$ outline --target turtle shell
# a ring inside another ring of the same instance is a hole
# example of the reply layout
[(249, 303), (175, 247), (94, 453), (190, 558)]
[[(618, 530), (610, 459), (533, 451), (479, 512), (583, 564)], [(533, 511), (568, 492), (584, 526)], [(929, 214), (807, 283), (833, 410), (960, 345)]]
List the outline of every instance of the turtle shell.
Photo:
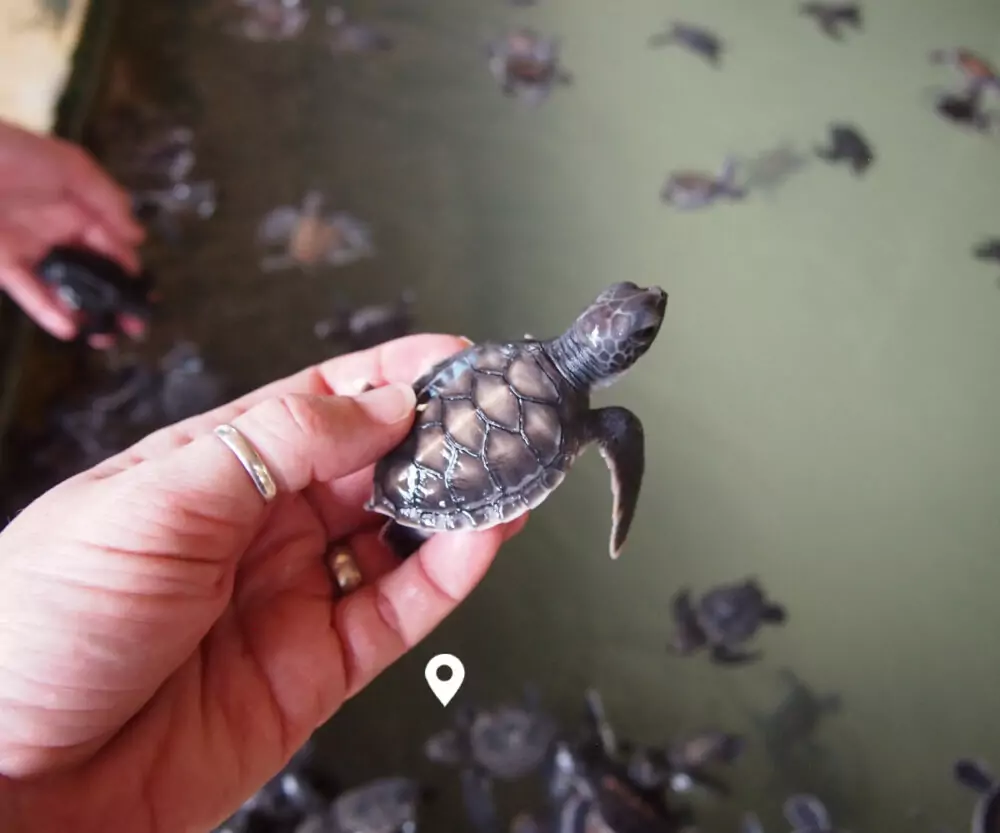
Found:
[(543, 714), (514, 706), (502, 706), (496, 709), (478, 714), (470, 729), (470, 741), (474, 759), (496, 777), (504, 779), (516, 779), (531, 773), (544, 762), (556, 733), (556, 725)]
[(536, 340), (504, 344), (486, 343), (469, 347), (439, 365), (415, 383), (417, 415), (408, 437), (377, 464), (374, 477), (374, 494), (367, 508), (389, 516), (405, 526), (437, 531), (484, 529), (512, 520), (539, 505), (561, 482), (584, 445), (583, 419), (589, 408), (589, 397), (571, 387)]
[(718, 588), (706, 593), (697, 607), (699, 623), (711, 644), (725, 644), (730, 645), (742, 642), (751, 637), (760, 627), (764, 603), (763, 595), (757, 586), (751, 583)]
[(416, 781), (402, 777), (388, 777), (375, 780), (343, 794), (333, 802), (330, 808), (330, 816), (338, 831), (345, 833), (394, 833), (404, 828), (415, 828), (417, 807), (420, 796), (420, 788)]

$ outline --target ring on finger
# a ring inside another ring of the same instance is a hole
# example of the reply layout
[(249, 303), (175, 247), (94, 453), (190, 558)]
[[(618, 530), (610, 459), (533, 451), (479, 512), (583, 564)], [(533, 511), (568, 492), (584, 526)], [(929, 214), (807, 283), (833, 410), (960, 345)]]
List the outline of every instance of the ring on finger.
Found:
[(344, 543), (335, 543), (328, 550), (326, 556), (327, 565), (335, 585), (342, 596), (346, 596), (356, 590), (364, 581), (351, 547)]

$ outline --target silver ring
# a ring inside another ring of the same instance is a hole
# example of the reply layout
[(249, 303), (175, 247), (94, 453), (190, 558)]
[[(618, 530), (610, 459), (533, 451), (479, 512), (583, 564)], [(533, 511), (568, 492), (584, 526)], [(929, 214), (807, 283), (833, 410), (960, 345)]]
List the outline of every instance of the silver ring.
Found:
[(223, 424), (214, 429), (214, 434), (221, 439), (237, 458), (250, 476), (255, 486), (266, 503), (271, 501), (277, 496), (277, 486), (274, 479), (256, 450), (248, 440), (235, 428), (229, 424)]
[(342, 595), (346, 595), (358, 589), (363, 582), (363, 578), (350, 547), (342, 543), (336, 543), (329, 548), (326, 555), (327, 564), (333, 580)]

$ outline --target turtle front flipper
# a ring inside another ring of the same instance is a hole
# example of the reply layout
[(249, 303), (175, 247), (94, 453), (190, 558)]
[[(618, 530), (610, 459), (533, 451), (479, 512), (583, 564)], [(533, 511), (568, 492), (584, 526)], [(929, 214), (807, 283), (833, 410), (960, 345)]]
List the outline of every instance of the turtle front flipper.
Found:
[(969, 789), (981, 794), (986, 794), (994, 789), (995, 781), (994, 776), (985, 765), (981, 762), (970, 759), (960, 759), (953, 765), (953, 775), (957, 782)]
[(807, 794), (796, 794), (787, 798), (783, 805), (783, 814), (787, 822), (792, 826), (793, 830), (810, 831), (829, 831), (833, 829), (828, 811), (824, 804), (815, 796)]
[(607, 407), (590, 412), (589, 434), (592, 440), (596, 442), (610, 472), (613, 497), (612, 527), (610, 541), (610, 555), (612, 559), (618, 559), (634, 517), (644, 472), (644, 429), (638, 417), (627, 409), (620, 407)]
[(711, 657), (714, 662), (720, 664), (731, 665), (746, 664), (760, 659), (763, 654), (759, 651), (749, 652), (743, 651), (724, 645), (718, 645), (713, 648)]
[(499, 816), (492, 792), (492, 782), (486, 773), (477, 767), (469, 767), (462, 770), (461, 775), (463, 802), (466, 813), (474, 829), (480, 833), (501, 833), (501, 828)]
[(379, 540), (386, 546), (401, 560), (405, 560), (417, 552), (424, 543), (432, 537), (434, 533), (405, 526), (394, 521), (388, 521), (382, 528), (379, 534)]
[(774, 603), (770, 603), (765, 606), (761, 612), (761, 619), (766, 622), (772, 624), (782, 624), (786, 622), (787, 618), (787, 612), (782, 605)]

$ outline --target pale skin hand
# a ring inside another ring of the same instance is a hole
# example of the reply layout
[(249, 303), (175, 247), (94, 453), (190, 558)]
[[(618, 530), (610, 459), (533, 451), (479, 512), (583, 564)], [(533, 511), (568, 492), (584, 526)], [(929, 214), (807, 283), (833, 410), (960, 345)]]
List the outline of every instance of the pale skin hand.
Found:
[[(140, 268), (136, 248), (145, 236), (142, 228), (133, 218), (128, 194), (112, 180), (82, 148), (60, 139), (39, 134), (0, 121), (0, 287), (38, 324), (59, 339), (72, 339), (78, 333), (78, 323), (50, 289), (44, 286), (33, 273), (34, 266), (56, 245), (82, 245), (120, 262), (131, 273)], [(107, 340), (96, 339), (93, 346), (106, 346)]]
[[(413, 420), (413, 395), (409, 383), (435, 362), (468, 345), (452, 336), (422, 335), (332, 360), (261, 389), (222, 408), (163, 430), (39, 498), (0, 534), (0, 828), (6, 832), (202, 833), (220, 822), (281, 767), (317, 726), (444, 619), (481, 579), (502, 542), (520, 529), (524, 521), (486, 531), (435, 536), (412, 558), (400, 564), (376, 540), (380, 518), (361, 509), (371, 490), (372, 463), (402, 439)], [(279, 497), (267, 507), (237, 459), (211, 431), (221, 422), (231, 422), (254, 444), (279, 483)], [(329, 541), (349, 540), (366, 583), (347, 598), (336, 601), (323, 559)], [(376, 390), (352, 397), (368, 381)]]

